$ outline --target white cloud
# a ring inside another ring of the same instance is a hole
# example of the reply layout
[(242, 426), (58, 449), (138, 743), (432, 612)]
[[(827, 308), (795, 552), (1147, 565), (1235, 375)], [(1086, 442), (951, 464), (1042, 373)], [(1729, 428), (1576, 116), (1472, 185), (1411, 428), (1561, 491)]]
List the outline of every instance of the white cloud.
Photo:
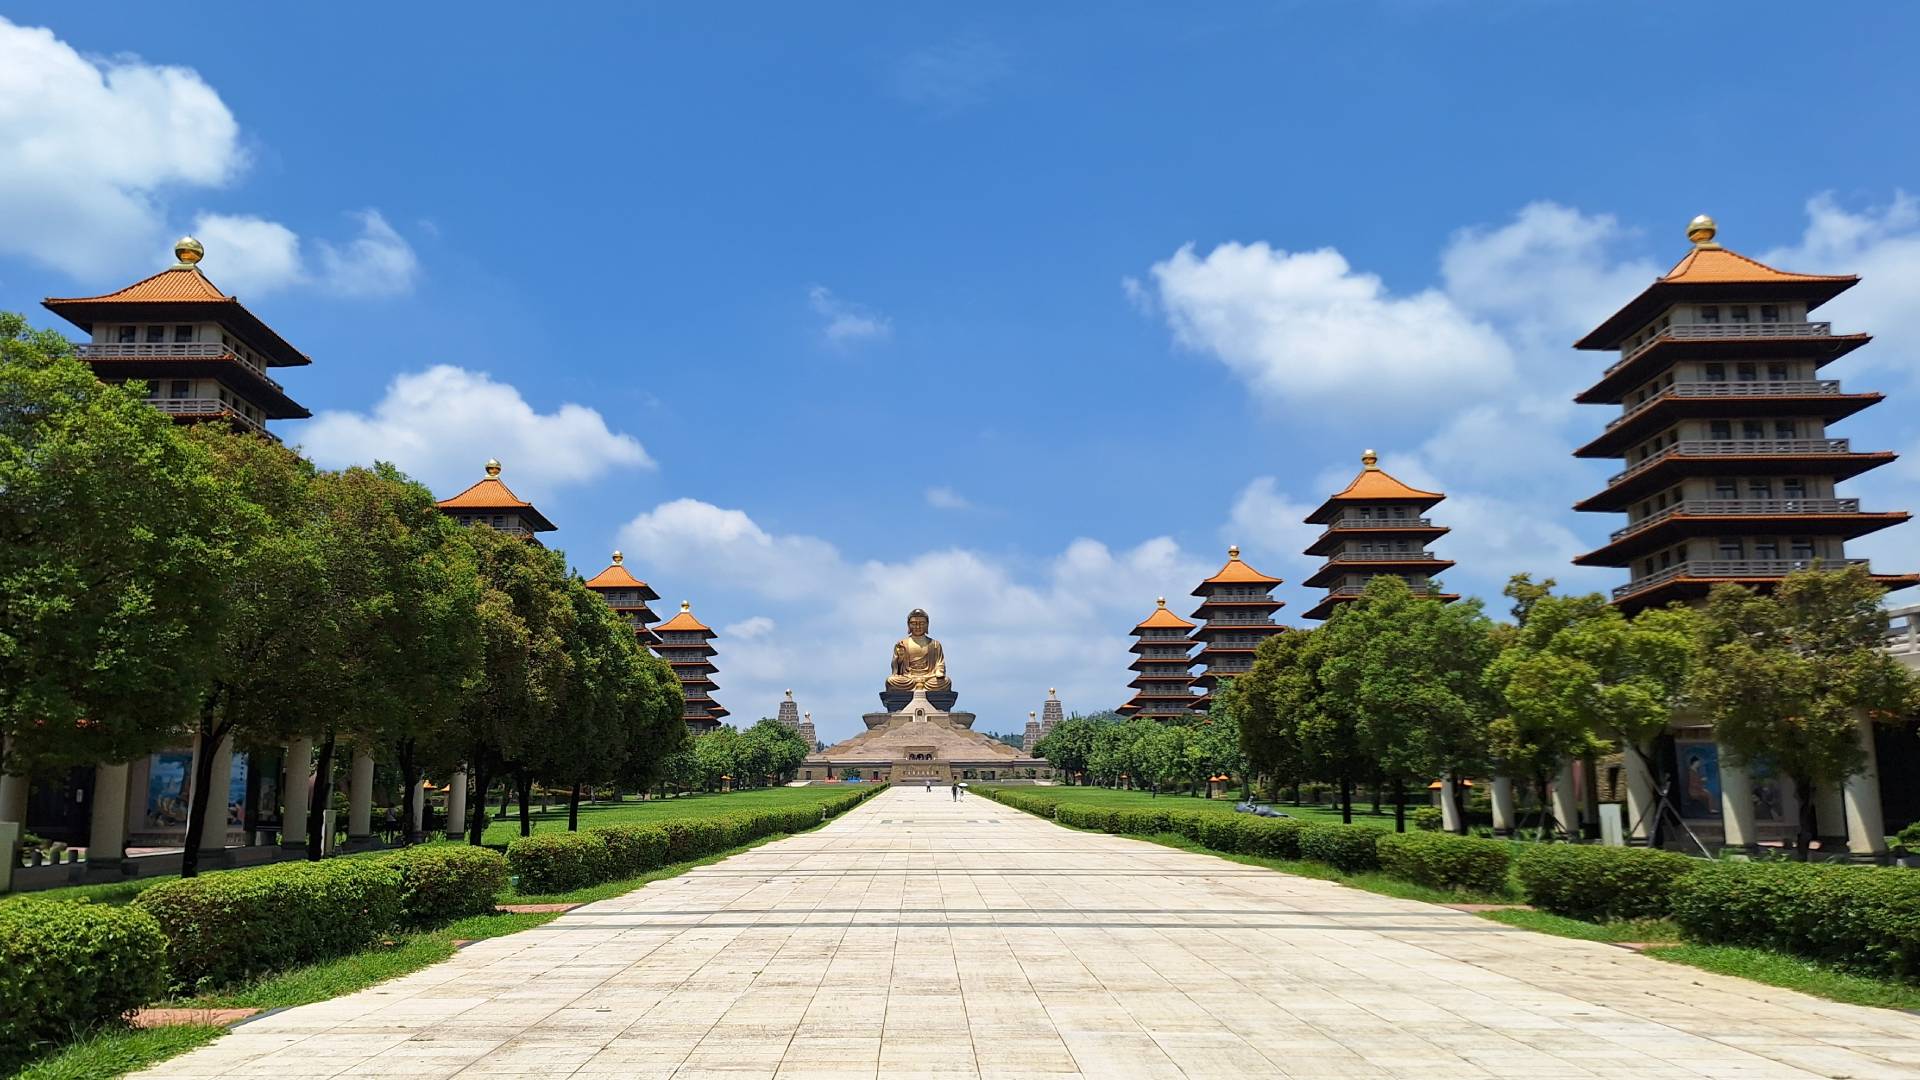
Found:
[(962, 37), (939, 44), (918, 49), (901, 58), (894, 66), (890, 79), (894, 93), (907, 103), (943, 113), (955, 112), (984, 103), (995, 88), (1012, 74), (1011, 55), (999, 45), (980, 37)]
[(974, 504), (950, 487), (942, 485), (927, 488), (924, 493), (926, 503), (933, 508), (946, 510), (961, 511), (974, 509)]
[[(1854, 370), (1896, 373), (1920, 384), (1920, 199), (1898, 190), (1887, 205), (1855, 211), (1842, 207), (1830, 192), (1817, 195), (1807, 202), (1808, 224), (1799, 243), (1757, 256), (1764, 262), (1784, 270), (1810, 273), (1859, 274), (1862, 282), (1815, 312), (1814, 318), (1833, 321), (1835, 332), (1867, 331), (1875, 335), (1875, 343), (1848, 356), (1846, 363)], [(1723, 227), (1719, 238), (1730, 245), (1738, 240)]]
[(824, 286), (815, 285), (808, 290), (809, 306), (823, 319), (822, 334), (829, 343), (838, 346), (848, 346), (867, 341), (886, 340), (893, 333), (890, 319), (864, 306), (840, 299)]
[(1440, 258), (1445, 293), (1464, 309), (1498, 319), (1503, 332), (1518, 339), (1520, 346), (1554, 350), (1572, 359), (1567, 345), (1648, 285), (1660, 271), (1649, 261), (1614, 262), (1611, 251), (1628, 236), (1611, 215), (1590, 215), (1543, 200), (1523, 207), (1513, 220), (1496, 228), (1476, 227), (1457, 231)]
[(654, 462), (634, 436), (611, 431), (599, 411), (571, 402), (545, 414), (534, 409), (514, 386), (494, 381), (487, 374), (444, 364), (396, 377), (369, 412), (327, 411), (319, 414), (302, 429), (303, 448), (319, 465), (334, 467), (383, 460), (392, 462), (439, 493), (449, 494), (480, 478), (482, 463), (493, 457), (507, 466), (503, 478), (522, 497), (538, 503), (541, 490), (590, 481), (615, 468), (654, 468)]
[(208, 249), (203, 268), (208, 277), (229, 293), (242, 296), (273, 292), (305, 280), (299, 236), (284, 225), (252, 216), (202, 213), (195, 220), (191, 232)]
[[(935, 634), (944, 641), (962, 708), (980, 712), (980, 730), (1009, 730), (1056, 685), (1071, 708), (1089, 712), (1112, 707), (1126, 699), (1128, 628), (1152, 610), (1155, 595), (1182, 596), (1215, 567), (1185, 555), (1172, 540), (1159, 537), (1120, 551), (1090, 539), (1078, 539), (1048, 563), (1024, 568), (980, 552), (958, 548), (926, 550), (895, 561), (851, 559), (824, 538), (771, 532), (742, 511), (681, 498), (639, 514), (619, 532), (620, 545), (651, 582), (698, 582), (698, 587), (762, 610), (773, 607), (763, 634), (753, 617), (748, 635), (724, 635), (716, 641), (722, 701), (742, 716), (769, 714), (783, 689), (791, 687), (830, 741), (855, 733), (858, 714), (876, 708), (891, 643), (903, 632), (906, 611), (924, 606), (933, 616)], [(695, 612), (717, 604), (695, 597)]]
[(320, 278), (327, 290), (348, 297), (380, 297), (406, 294), (411, 291), (419, 272), (418, 259), (409, 243), (397, 233), (377, 210), (368, 209), (351, 214), (359, 223), (361, 231), (357, 237), (339, 246), (323, 241), (319, 243)]
[(776, 627), (775, 621), (765, 616), (756, 615), (721, 628), (721, 634), (726, 637), (745, 640), (763, 638), (772, 632)]
[(190, 68), (149, 64), (134, 57), (86, 58), (45, 28), (24, 27), (0, 18), (0, 250), (30, 258), (78, 277), (96, 276), (161, 255), (165, 240), (163, 192), (176, 187), (221, 187), (233, 180), (246, 166), (237, 122), (216, 91)]
[[(1322, 530), (1321, 526), (1309, 525), (1303, 520), (1319, 503), (1295, 499), (1280, 490), (1278, 478), (1271, 476), (1258, 476), (1249, 481), (1237, 497), (1219, 534), (1223, 542), (1241, 547), (1246, 559), (1268, 574), (1296, 581), (1320, 562), (1317, 558), (1306, 556), (1303, 551)], [(1336, 483), (1322, 484), (1328, 494), (1344, 483), (1344, 478)]]
[(1330, 248), (1294, 253), (1261, 243), (1223, 243), (1201, 258), (1190, 243), (1151, 268), (1159, 303), (1177, 342), (1188, 348), (1213, 354), (1261, 395), (1278, 404), (1321, 407), (1363, 394), (1369, 407), (1420, 404), (1429, 407), (1498, 387), (1511, 379), (1514, 365), (1510, 345), (1493, 327), (1477, 319), (1444, 293), (1431, 289), (1405, 296), (1392, 295), (1377, 275), (1354, 271), (1341, 253)]

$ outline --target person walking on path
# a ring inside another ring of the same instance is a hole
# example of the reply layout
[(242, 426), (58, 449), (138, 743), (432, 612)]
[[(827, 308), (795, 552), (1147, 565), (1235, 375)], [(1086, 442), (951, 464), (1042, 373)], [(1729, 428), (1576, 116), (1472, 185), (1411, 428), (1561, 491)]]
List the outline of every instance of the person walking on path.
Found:
[(957, 780), (951, 781), (950, 794), (951, 801), (957, 801), (959, 797), (959, 788)]

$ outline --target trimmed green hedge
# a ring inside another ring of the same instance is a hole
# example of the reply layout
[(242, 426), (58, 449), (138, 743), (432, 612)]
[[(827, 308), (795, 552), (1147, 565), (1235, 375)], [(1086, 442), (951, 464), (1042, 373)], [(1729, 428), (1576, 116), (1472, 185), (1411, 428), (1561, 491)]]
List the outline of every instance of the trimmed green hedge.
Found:
[(659, 867), (724, 850), (765, 837), (802, 831), (845, 811), (885, 789), (886, 785), (869, 785), (814, 806), (653, 820), (643, 825), (602, 826), (581, 832), (545, 832), (514, 840), (508, 845), (507, 860), (519, 880), (518, 891), (523, 894), (561, 893), (609, 881), (633, 877)]
[(1415, 831), (1404, 833), (1383, 833), (1378, 837), (1376, 848), (1382, 870), (1396, 877), (1437, 889), (1453, 889), (1498, 895), (1505, 890), (1511, 862), (1511, 845), (1507, 842), (1428, 831)]
[(1709, 943), (1749, 946), (1787, 951), (1853, 971), (1920, 982), (1920, 874), (1909, 869), (1820, 864), (1725, 862), (1701, 864), (1676, 882), (1672, 891), (1672, 914), (1689, 938)]
[(88, 903), (27, 898), (0, 906), (0, 1073), (11, 1075), (16, 1067), (51, 1047), (75, 1039), (97, 1024), (111, 1021), (160, 996), (165, 990), (167, 941), (159, 924), (144, 911)]
[(289, 863), (164, 882), (145, 890), (131, 903), (157, 920), (169, 942), (172, 986), (187, 992), (207, 989), (355, 951), (397, 926), (403, 909), (402, 873), (395, 865), (379, 859), (340, 859), (314, 863)]
[(1380, 863), (1375, 842), (1384, 834), (1380, 830), (1365, 826), (1314, 823), (1306, 826), (1299, 835), (1302, 858), (1325, 863), (1346, 872), (1364, 872), (1380, 869)]
[(1670, 909), (1670, 897), (1676, 880), (1701, 864), (1679, 853), (1653, 849), (1553, 843), (1524, 845), (1516, 861), (1516, 871), (1529, 902), (1553, 913), (1591, 921), (1666, 917)]
[(397, 850), (381, 859), (401, 872), (402, 921), (413, 927), (431, 927), (494, 911), (497, 895), (507, 886), (508, 864), (504, 854), (488, 849), (464, 845), (438, 844)]

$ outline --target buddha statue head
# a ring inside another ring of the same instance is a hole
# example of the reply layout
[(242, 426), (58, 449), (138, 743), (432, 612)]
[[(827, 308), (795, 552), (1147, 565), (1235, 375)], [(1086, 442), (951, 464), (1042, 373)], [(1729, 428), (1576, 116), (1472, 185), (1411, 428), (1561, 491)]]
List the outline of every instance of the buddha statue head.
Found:
[(924, 609), (916, 608), (907, 615), (907, 625), (909, 636), (924, 637), (929, 634), (930, 620), (928, 614)]

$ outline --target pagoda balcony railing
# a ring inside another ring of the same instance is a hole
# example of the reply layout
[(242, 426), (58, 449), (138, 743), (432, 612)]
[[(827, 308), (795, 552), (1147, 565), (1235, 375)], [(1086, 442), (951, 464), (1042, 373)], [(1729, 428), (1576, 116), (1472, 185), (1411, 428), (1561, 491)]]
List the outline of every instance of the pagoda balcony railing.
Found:
[(1270, 601), (1272, 597), (1268, 591), (1260, 590), (1248, 590), (1232, 592), (1221, 590), (1215, 590), (1208, 595), (1203, 602), (1207, 603), (1216, 602), (1234, 603), (1245, 602), (1259, 602)]
[(1326, 524), (1329, 531), (1336, 529), (1383, 529), (1406, 528), (1433, 528), (1431, 520), (1425, 517), (1403, 518), (1393, 519), (1387, 518), (1364, 517), (1347, 512), (1332, 519)]
[(1762, 578), (1783, 577), (1791, 572), (1819, 567), (1832, 568), (1868, 564), (1866, 559), (1829, 559), (1808, 558), (1802, 559), (1728, 560), (1686, 560), (1613, 589), (1612, 596), (1617, 600), (1652, 588), (1677, 578)]
[(1206, 626), (1215, 628), (1224, 627), (1242, 627), (1271, 626), (1276, 625), (1272, 618), (1258, 618), (1218, 616), (1207, 620)]
[(150, 398), (145, 400), (155, 408), (170, 415), (207, 416), (232, 421), (236, 427), (258, 433), (266, 433), (263, 425), (241, 412), (232, 405), (216, 398)]
[(1907, 606), (1889, 611), (1889, 627), (1885, 638), (1887, 651), (1899, 655), (1920, 655), (1920, 606)]
[(1648, 408), (1668, 398), (1699, 399), (1841, 396), (1840, 382), (1836, 380), (1775, 380), (1762, 381), (1677, 382), (1628, 409), (1619, 417), (1608, 423), (1607, 430), (1613, 429)]
[(1334, 564), (1350, 562), (1405, 562), (1437, 560), (1438, 556), (1433, 553), (1424, 551), (1390, 552), (1361, 552), (1337, 552), (1328, 557), (1329, 562)]
[(1745, 323), (1709, 323), (1672, 325), (1630, 350), (1623, 351), (1621, 360), (1607, 369), (1606, 374), (1610, 375), (1626, 365), (1639, 355), (1663, 341), (1802, 338), (1831, 337), (1831, 324), (1827, 322), (1749, 322)]
[(1842, 438), (1810, 439), (1680, 440), (1651, 455), (1629, 468), (1608, 478), (1609, 488), (1672, 457), (1735, 457), (1781, 455), (1845, 455), (1851, 453), (1849, 440)]
[(1855, 514), (1860, 510), (1858, 498), (1804, 498), (1800, 499), (1701, 499), (1683, 500), (1655, 512), (1612, 533), (1610, 539), (1616, 541), (1644, 530), (1677, 515), (1700, 516), (1752, 516), (1759, 517), (1816, 514), (1824, 515)]
[[(1327, 589), (1328, 597), (1353, 596), (1359, 596), (1365, 593), (1366, 585), (1342, 585)], [(1408, 583), (1410, 591), (1417, 596), (1431, 596), (1440, 595), (1442, 591), (1441, 587), (1436, 583)]]
[(225, 344), (208, 342), (117, 342), (113, 343), (81, 343), (76, 346), (76, 356), (83, 360), (106, 359), (232, 359), (244, 364), (276, 389), (285, 390), (281, 385), (267, 374), (263, 365), (239, 353)]

